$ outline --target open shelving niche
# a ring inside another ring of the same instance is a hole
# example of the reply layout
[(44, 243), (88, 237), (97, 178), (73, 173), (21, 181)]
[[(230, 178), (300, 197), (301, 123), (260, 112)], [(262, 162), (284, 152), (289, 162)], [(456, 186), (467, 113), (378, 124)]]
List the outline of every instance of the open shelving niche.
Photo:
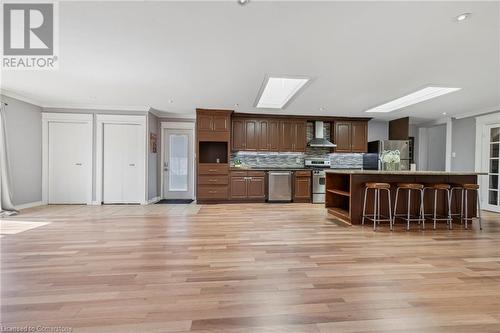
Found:
[(351, 195), (350, 191), (351, 187), (351, 178), (349, 174), (340, 174), (326, 173), (326, 180), (325, 206), (330, 214), (343, 221), (350, 224), (350, 203)]

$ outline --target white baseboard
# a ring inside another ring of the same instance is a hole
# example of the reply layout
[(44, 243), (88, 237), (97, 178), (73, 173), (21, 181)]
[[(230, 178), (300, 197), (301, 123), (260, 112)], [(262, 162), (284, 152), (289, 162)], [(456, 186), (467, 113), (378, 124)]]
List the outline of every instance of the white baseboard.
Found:
[(151, 199), (150, 198), (147, 202), (147, 204), (152, 204), (156, 203), (161, 200), (161, 198), (157, 196), (158, 197), (155, 197)]
[(97, 201), (93, 201), (89, 204), (87, 205), (102, 205), (102, 203)]
[(36, 201), (38, 202), (24, 203), (26, 204), (16, 205), (15, 208), (17, 210), (21, 210), (30, 208), (44, 205), (42, 201)]

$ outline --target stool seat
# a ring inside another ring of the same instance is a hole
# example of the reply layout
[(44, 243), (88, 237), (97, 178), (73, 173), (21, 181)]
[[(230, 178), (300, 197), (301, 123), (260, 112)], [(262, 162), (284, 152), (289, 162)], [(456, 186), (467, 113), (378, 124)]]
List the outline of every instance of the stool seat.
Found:
[(398, 183), (397, 186), (398, 187), (401, 189), (405, 189), (420, 190), (424, 188), (424, 186), (423, 184), (413, 183)]
[(372, 189), (390, 189), (390, 185), (389, 183), (373, 182), (369, 182), (365, 184), (366, 187)]
[(462, 184), (462, 186), (464, 189), (471, 190), (477, 190), (479, 189), (479, 185), (477, 184)]
[(441, 190), (446, 190), (451, 188), (451, 185), (449, 184), (441, 183), (437, 183), (435, 184), (431, 184), (427, 185), (427, 188)]

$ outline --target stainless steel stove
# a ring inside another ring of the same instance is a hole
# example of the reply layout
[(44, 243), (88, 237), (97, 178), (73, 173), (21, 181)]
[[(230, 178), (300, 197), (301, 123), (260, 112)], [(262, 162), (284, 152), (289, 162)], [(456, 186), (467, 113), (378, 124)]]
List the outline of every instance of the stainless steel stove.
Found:
[(325, 203), (325, 191), (326, 176), (325, 169), (330, 169), (330, 160), (322, 158), (309, 158), (305, 160), (305, 166), (312, 169), (312, 185), (313, 199), (313, 203)]

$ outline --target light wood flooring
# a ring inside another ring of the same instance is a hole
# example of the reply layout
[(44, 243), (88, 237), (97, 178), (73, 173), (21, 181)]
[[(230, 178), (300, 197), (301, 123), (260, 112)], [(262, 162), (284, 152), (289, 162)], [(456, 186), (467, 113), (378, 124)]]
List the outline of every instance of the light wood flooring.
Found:
[(458, 225), (450, 232), (441, 225), (438, 230), (419, 231), (416, 225), (407, 233), (400, 223), (393, 233), (384, 225), (379, 232), (372, 232), (370, 225), (349, 227), (339, 225), (328, 218), (322, 205), (300, 204), (263, 204), (113, 206), (51, 206), (25, 210), (21, 216), (8, 218), (9, 223), (40, 222), (47, 223), (18, 233), (6, 233), (1, 240), (1, 324), (3, 329), (28, 325), (69, 328), (74, 332), (259, 332), (500, 332), (500, 215), (485, 212), (483, 232), (474, 224), (472, 230), (464, 230)]

